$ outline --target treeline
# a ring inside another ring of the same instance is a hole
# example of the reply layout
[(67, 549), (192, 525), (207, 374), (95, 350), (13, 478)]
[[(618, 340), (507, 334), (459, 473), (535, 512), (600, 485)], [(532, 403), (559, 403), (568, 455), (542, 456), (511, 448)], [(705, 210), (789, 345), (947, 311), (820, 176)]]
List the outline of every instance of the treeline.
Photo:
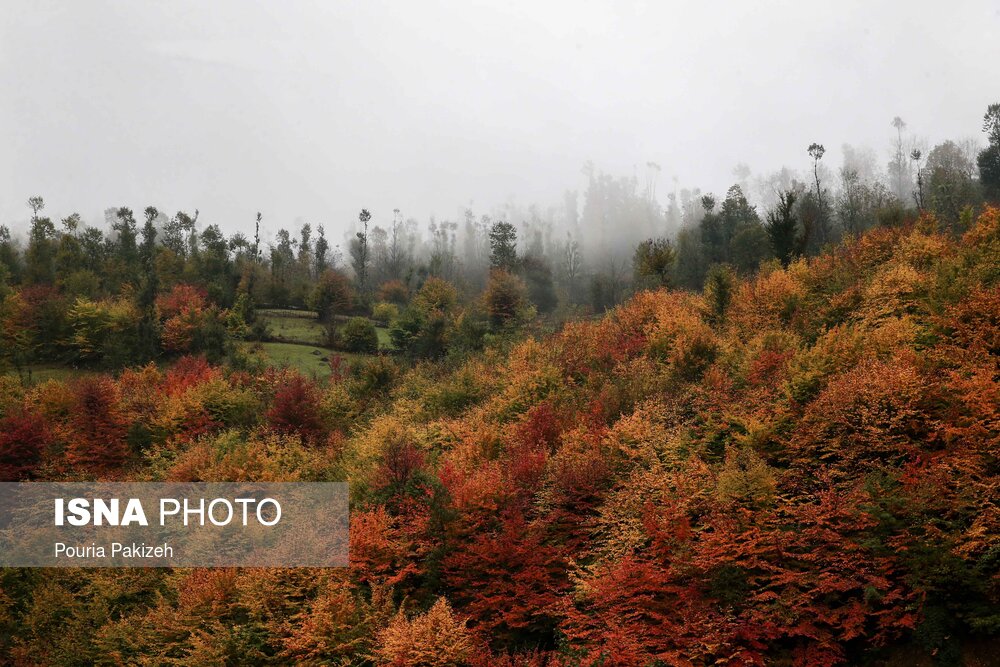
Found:
[[(896, 118), (897, 151), (883, 173), (870, 157), (845, 145), (845, 163), (834, 178), (824, 164), (825, 147), (809, 145), (810, 178), (798, 182), (787, 170), (753, 183), (745, 167), (722, 199), (693, 189), (669, 193), (665, 210), (657, 203), (655, 185), (660, 166), (649, 162), (644, 186), (637, 177), (615, 179), (587, 164), (588, 185), (578, 213), (576, 193), (568, 193), (562, 208), (509, 210), (497, 218), (466, 211), (462, 222), (431, 220), (425, 229), (395, 210), (390, 221), (379, 224), (363, 209), (344, 251), (327, 238), (324, 228), (305, 224), (296, 232), (280, 229), (271, 245), (261, 242), (262, 216), (258, 213), (252, 237), (239, 231), (227, 237), (216, 223), (200, 227), (198, 211), (167, 216), (151, 205), (138, 218), (127, 206), (106, 211), (107, 230), (85, 225), (75, 213), (56, 223), (44, 215), (45, 200), (32, 196), (30, 228), (23, 242), (0, 226), (0, 320), (7, 364), (20, 368), (42, 360), (117, 367), (171, 354), (201, 352), (215, 359), (233, 355), (232, 341), (268, 338), (266, 327), (255, 314), (259, 306), (313, 309), (328, 326), (327, 345), (369, 352), (374, 331), (359, 319), (345, 331), (344, 316), (357, 316), (389, 326), (396, 349), (416, 357), (439, 357), (451, 350), (478, 350), (489, 340), (533, 321), (557, 322), (606, 311), (641, 289), (666, 286), (697, 290), (727, 274), (748, 275), (769, 261), (789, 262), (876, 227), (898, 227), (927, 211), (952, 230), (966, 229), (984, 202), (1000, 197), (1000, 105), (991, 105), (983, 119), (989, 146), (979, 151), (948, 140), (924, 154), (904, 136), (905, 122)], [(749, 202), (749, 189), (758, 189), (760, 205)]]

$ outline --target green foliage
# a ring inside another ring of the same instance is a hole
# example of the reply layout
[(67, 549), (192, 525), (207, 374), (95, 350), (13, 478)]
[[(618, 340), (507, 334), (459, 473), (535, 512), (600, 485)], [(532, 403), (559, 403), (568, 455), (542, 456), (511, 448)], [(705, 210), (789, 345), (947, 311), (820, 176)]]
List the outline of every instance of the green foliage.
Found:
[(492, 269), (511, 273), (515, 271), (518, 265), (517, 248), (517, 234), (513, 225), (505, 221), (498, 221), (492, 225), (489, 231), (490, 251), (490, 265)]
[(384, 326), (388, 324), (397, 318), (399, 314), (399, 310), (396, 304), (387, 302), (379, 302), (372, 307), (372, 319), (378, 322)]
[(804, 238), (803, 233), (799, 231), (799, 223), (795, 213), (795, 207), (797, 196), (793, 190), (788, 190), (779, 193), (779, 200), (777, 206), (767, 214), (767, 222), (764, 227), (775, 255), (781, 262), (783, 266), (787, 266), (800, 251), (804, 244)]
[(378, 350), (378, 337), (373, 323), (365, 317), (353, 317), (346, 322), (340, 332), (340, 342), (344, 349), (350, 352), (366, 354), (372, 354)]
[(353, 303), (352, 291), (349, 280), (342, 274), (333, 270), (327, 270), (320, 277), (309, 296), (308, 304), (310, 308), (316, 311), (321, 322), (327, 322), (332, 316), (345, 314), (350, 311)]
[(677, 254), (671, 242), (662, 238), (645, 240), (637, 246), (633, 258), (633, 269), (636, 285), (640, 287), (667, 287), (671, 284)]
[(555, 291), (551, 269), (543, 256), (534, 254), (528, 254), (523, 258), (520, 268), (520, 274), (525, 282), (528, 292), (528, 298), (535, 306), (538, 312), (546, 314), (550, 313), (556, 308), (558, 301)]
[(710, 322), (717, 325), (721, 324), (724, 320), (728, 309), (733, 300), (736, 286), (736, 274), (730, 266), (717, 264), (711, 267), (705, 282), (704, 293), (705, 302), (708, 308), (708, 317)]
[(990, 104), (984, 116), (983, 125), (983, 131), (987, 134), (989, 145), (978, 154), (977, 161), (981, 182), (986, 196), (994, 201), (1000, 201), (1000, 103)]
[(528, 299), (527, 288), (522, 280), (502, 270), (496, 270), (491, 273), (483, 298), (484, 304), (492, 326), (498, 328), (514, 323), (526, 317), (526, 310), (528, 306)]

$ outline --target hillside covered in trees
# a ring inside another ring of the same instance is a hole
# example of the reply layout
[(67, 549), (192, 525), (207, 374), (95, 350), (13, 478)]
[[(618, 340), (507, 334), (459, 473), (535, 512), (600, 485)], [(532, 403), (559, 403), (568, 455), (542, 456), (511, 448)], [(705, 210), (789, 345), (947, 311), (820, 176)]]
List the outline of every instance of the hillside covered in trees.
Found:
[[(996, 510), (1000, 406), (1000, 209), (988, 206), (951, 223), (928, 211), (847, 239), (822, 255), (767, 261), (745, 278), (724, 264), (713, 269), (701, 291), (642, 290), (598, 319), (566, 322), (551, 334), (505, 329), (530, 302), (519, 279), (498, 269), (483, 300), (485, 343), (435, 362), (397, 353), (346, 360), (333, 357), (330, 377), (321, 383), (287, 368), (192, 355), (211, 318), (224, 348), (233, 344), (237, 307), (215, 304), (196, 288), (138, 285), (132, 297), (74, 301), (67, 330), (52, 302), (65, 298), (59, 287), (17, 287), (4, 302), (5, 341), (22, 336), (24, 349), (94, 350), (78, 322), (137, 321), (136, 344), (142, 351), (142, 326), (152, 326), (173, 360), (28, 384), (10, 373), (0, 383), (0, 467), (5, 479), (212, 480), (350, 480), (352, 501), (350, 568), (325, 570), (4, 570), (0, 575), (0, 652), (12, 664), (356, 664), (417, 665), (880, 664), (955, 663), (994, 650), (1000, 625), (1000, 513)], [(404, 307), (420, 325), (413, 340), (393, 329), (402, 349), (425, 334), (428, 320), (460, 332), (474, 306), (461, 307), (453, 286), (429, 278)], [(31, 305), (54, 319), (33, 328), (9, 323)], [(148, 244), (138, 244), (136, 262), (149, 262)], [(73, 332), (51, 344), (30, 337)], [(657, 253), (653, 241), (636, 258)]]

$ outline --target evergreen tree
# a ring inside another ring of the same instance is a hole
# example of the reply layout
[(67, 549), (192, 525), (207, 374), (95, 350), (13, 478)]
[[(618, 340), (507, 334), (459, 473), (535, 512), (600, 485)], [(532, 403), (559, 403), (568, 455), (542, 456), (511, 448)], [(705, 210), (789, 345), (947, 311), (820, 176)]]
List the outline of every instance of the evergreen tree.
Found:
[(490, 263), (492, 269), (498, 269), (510, 273), (516, 269), (518, 260), (517, 255), (517, 231), (511, 223), (504, 221), (498, 221), (492, 225), (489, 232), (490, 246)]

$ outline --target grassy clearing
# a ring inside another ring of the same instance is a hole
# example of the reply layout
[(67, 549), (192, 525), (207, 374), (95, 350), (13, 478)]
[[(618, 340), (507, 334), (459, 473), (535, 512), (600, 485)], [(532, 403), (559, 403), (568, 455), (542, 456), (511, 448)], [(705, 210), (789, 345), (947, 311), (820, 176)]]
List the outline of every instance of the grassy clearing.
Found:
[(324, 333), (324, 326), (314, 317), (305, 317), (297, 315), (268, 314), (263, 316), (267, 322), (272, 336), (282, 341), (315, 345), (321, 343)]
[[(23, 379), (29, 384), (33, 385), (40, 384), (49, 380), (65, 381), (91, 374), (96, 371), (85, 369), (81, 369), (65, 366), (53, 364), (41, 364), (30, 367), (25, 373)], [(17, 370), (8, 370), (4, 375), (14, 377), (18, 376)]]
[[(271, 334), (278, 342), (316, 346), (321, 345), (325, 337), (325, 327), (318, 320), (314, 311), (298, 311), (273, 309), (259, 311), (259, 315), (268, 322)], [(380, 349), (393, 350), (394, 346), (389, 335), (389, 328), (377, 326), (376, 330)]]
[(293, 368), (310, 377), (325, 378), (329, 376), (331, 371), (328, 362), (322, 359), (328, 359), (331, 352), (326, 349), (314, 346), (291, 343), (270, 342), (261, 344), (264, 354), (272, 366), (286, 366)]
[(262, 350), (270, 365), (278, 367), (287, 366), (298, 370), (306, 376), (323, 379), (329, 376), (331, 372), (328, 361), (324, 361), (335, 355), (343, 358), (351, 364), (371, 358), (371, 355), (364, 355), (330, 350), (323, 347), (290, 343), (271, 342), (261, 344)]
[(308, 319), (317, 319), (318, 315), (317, 311), (305, 310), (272, 308), (270, 309), (258, 309), (257, 314), (263, 317), (294, 317)]

